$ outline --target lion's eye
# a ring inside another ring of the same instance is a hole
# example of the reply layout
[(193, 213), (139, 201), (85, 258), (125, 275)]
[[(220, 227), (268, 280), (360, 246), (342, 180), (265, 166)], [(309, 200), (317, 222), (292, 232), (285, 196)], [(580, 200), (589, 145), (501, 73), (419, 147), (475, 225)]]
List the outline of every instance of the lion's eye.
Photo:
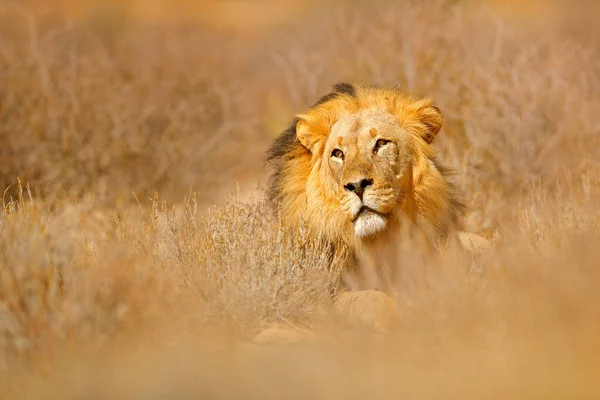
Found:
[(340, 149), (336, 149), (332, 151), (332, 157), (337, 158), (343, 160), (344, 158), (344, 154)]
[(382, 139), (378, 139), (373, 150), (375, 153), (382, 147), (390, 143), (391, 142), (390, 140)]

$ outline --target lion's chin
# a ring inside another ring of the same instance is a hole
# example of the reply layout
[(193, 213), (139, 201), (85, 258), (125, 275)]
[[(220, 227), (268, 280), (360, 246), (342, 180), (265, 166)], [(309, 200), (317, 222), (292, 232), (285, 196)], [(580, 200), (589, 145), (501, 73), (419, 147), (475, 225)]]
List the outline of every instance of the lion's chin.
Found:
[(367, 210), (363, 210), (359, 215), (354, 222), (354, 228), (356, 236), (360, 238), (365, 238), (373, 236), (385, 229), (387, 225), (386, 219), (383, 215)]

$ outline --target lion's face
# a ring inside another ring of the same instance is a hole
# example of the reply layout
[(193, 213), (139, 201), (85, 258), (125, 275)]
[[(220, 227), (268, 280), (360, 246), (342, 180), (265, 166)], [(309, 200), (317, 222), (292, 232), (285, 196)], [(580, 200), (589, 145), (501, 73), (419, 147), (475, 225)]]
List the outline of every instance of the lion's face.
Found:
[(372, 236), (386, 228), (392, 213), (402, 199), (403, 190), (408, 182), (411, 161), (410, 157), (408, 133), (404, 131), (392, 114), (378, 108), (372, 108), (341, 116), (333, 126), (322, 153), (323, 160), (317, 173), (329, 182), (334, 196), (339, 199), (340, 204), (353, 228), (356, 235), (360, 238)]
[(269, 152), (269, 158), (275, 167), (270, 179), (269, 196), (278, 206), (280, 214), (292, 225), (304, 224), (315, 234), (322, 235), (335, 245), (340, 244), (365, 248), (386, 242), (394, 232), (404, 226), (417, 225), (433, 238), (444, 236), (461, 217), (462, 207), (453, 185), (446, 178), (447, 173), (436, 164), (431, 143), (441, 128), (444, 119), (440, 111), (429, 98), (416, 99), (397, 89), (344, 84), (334, 85), (334, 91), (320, 99), (316, 104), (297, 116), (291, 126), (277, 138)]

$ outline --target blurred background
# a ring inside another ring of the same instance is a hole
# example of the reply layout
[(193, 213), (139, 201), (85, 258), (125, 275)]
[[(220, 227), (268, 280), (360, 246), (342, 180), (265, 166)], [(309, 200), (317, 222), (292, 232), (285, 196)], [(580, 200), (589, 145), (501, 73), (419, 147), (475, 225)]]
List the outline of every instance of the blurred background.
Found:
[[(432, 96), (447, 117), (445, 128), (437, 143), (445, 161), (457, 169), (476, 212), (500, 217), (501, 211), (485, 210), (494, 196), (510, 199), (540, 177), (550, 186), (562, 167), (576, 172), (594, 162), (598, 154), (597, 127), (593, 120), (598, 108), (598, 33), (593, 3), (580, 2), (487, 0), (375, 1), (208, 1), (87, 1), (66, 0), (47, 2), (30, 0), (0, 2), (0, 124), (1, 146), (0, 187), (14, 190), (17, 177), (30, 184), (32, 192), (47, 199), (89, 195), (108, 203), (134, 201), (133, 193), (143, 200), (156, 191), (170, 200), (180, 200), (189, 192), (197, 192), (201, 203), (213, 203), (227, 193), (256, 189), (265, 179), (264, 150), (297, 112), (311, 104), (337, 81), (349, 80), (370, 84), (398, 84), (417, 95)], [(479, 221), (472, 229), (491, 228), (492, 222)]]
[[(0, 189), (4, 191), (0, 219), (0, 375), (1, 397), (20, 398), (25, 387), (40, 391), (23, 398), (174, 398), (317, 398), (448, 398), (451, 393), (491, 398), (597, 396), (600, 353), (598, 343), (600, 208), (600, 33), (598, 2), (537, 0), (197, 0), (0, 0)], [(394, 260), (402, 272), (396, 285), (402, 328), (384, 341), (344, 331), (322, 347), (238, 353), (230, 338), (250, 338), (268, 321), (304, 318), (315, 310), (324, 257), (303, 247), (284, 250), (276, 230), (266, 229), (261, 204), (249, 208), (227, 200), (230, 194), (246, 199), (263, 187), (268, 173), (264, 152), (297, 112), (312, 104), (337, 82), (346, 80), (369, 84), (399, 85), (415, 95), (432, 97), (445, 116), (445, 126), (434, 142), (444, 163), (455, 169), (470, 208), (466, 230), (497, 239), (495, 252), (474, 260), (455, 255)], [(103, 354), (103, 368), (95, 360)]]

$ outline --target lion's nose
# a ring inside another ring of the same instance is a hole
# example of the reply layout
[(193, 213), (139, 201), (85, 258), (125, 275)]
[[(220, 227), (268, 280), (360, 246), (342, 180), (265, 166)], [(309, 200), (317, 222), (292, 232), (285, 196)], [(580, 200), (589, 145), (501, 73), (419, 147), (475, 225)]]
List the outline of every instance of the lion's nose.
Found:
[(371, 179), (363, 179), (365, 178), (361, 179), (362, 180), (347, 183), (344, 187), (347, 190), (356, 193), (358, 197), (362, 200), (363, 194), (365, 189), (373, 184), (373, 180)]

